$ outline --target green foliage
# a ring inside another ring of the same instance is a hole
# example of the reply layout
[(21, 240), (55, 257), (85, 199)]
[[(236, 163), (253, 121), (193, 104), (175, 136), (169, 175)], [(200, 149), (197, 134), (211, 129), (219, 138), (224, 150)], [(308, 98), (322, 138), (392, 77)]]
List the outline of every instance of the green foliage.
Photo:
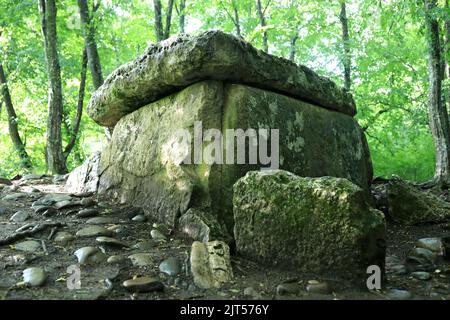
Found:
[[(427, 60), (423, 26), (423, 2), (418, 0), (410, 1), (347, 0), (347, 9), (351, 40), (353, 93), (359, 109), (357, 118), (367, 135), (374, 163), (375, 174), (386, 176), (397, 174), (412, 180), (426, 180), (432, 177), (434, 169), (434, 150), (427, 120)], [(268, 27), (261, 29), (254, 0), (208, 0), (200, 1), (186, 0), (186, 32), (190, 33), (215, 28), (236, 34), (233, 5), (237, 8), (242, 36), (261, 49), (263, 31), (267, 31), (270, 53), (288, 58), (291, 48), (291, 39), (298, 34), (295, 46), (295, 60), (342, 84), (343, 77), (341, 27), (339, 19), (340, 2), (323, 0), (262, 0)], [(1, 60), (6, 70), (13, 101), (18, 117), (20, 131), (37, 172), (45, 171), (44, 149), (47, 112), (47, 80), (38, 8), (35, 0), (0, 0), (0, 44)], [(155, 42), (153, 2), (149, 0), (103, 0), (94, 16), (94, 22), (102, 67), (105, 77), (118, 66), (132, 59), (142, 52), (148, 44)], [(64, 143), (68, 142), (71, 122), (75, 115), (82, 57), (83, 41), (76, 0), (58, 1), (58, 30), (65, 112)], [(70, 169), (80, 164), (85, 157), (105, 143), (102, 129), (83, 114), (79, 140), (68, 161)], [(8, 136), (6, 112), (0, 111), (0, 175), (9, 176), (19, 173), (18, 158), (15, 154)], [(176, 0), (172, 18), (171, 34), (176, 34), (180, 30), (177, 11), (180, 0)], [(85, 106), (90, 97), (93, 87), (88, 73), (88, 79)], [(449, 14), (441, 3), (435, 15), (442, 17)], [(167, 1), (163, 1), (163, 15), (167, 9)]]

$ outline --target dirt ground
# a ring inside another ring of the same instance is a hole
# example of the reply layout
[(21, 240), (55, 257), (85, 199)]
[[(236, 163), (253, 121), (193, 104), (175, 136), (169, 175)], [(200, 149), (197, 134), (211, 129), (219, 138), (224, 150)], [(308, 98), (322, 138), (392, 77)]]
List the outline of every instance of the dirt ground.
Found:
[[(259, 298), (266, 299), (391, 299), (387, 292), (391, 289), (407, 290), (411, 295), (410, 299), (425, 299), (446, 300), (450, 299), (450, 262), (440, 258), (434, 267), (427, 271), (432, 275), (430, 280), (416, 280), (409, 271), (398, 275), (387, 267), (387, 280), (385, 289), (373, 292), (356, 290), (332, 279), (317, 279), (312, 275), (305, 275), (262, 267), (241, 257), (232, 256), (234, 281), (221, 289), (205, 290), (194, 287), (192, 277), (186, 272), (191, 244), (189, 240), (166, 229), (161, 229), (167, 236), (167, 241), (161, 242), (151, 241), (150, 231), (154, 225), (153, 221), (137, 222), (131, 221), (129, 215), (130, 209), (105, 202), (104, 199), (95, 199), (101, 216), (113, 218), (114, 222), (105, 226), (116, 232), (114, 237), (124, 242), (130, 246), (121, 248), (96, 244), (95, 238), (75, 238), (66, 244), (56, 243), (54, 239), (56, 231), (66, 231), (73, 235), (86, 225), (87, 218), (75, 217), (81, 207), (75, 207), (59, 210), (55, 215), (47, 217), (35, 213), (31, 206), (37, 200), (50, 193), (64, 193), (63, 183), (54, 184), (51, 177), (24, 182), (14, 181), (14, 188), (5, 187), (0, 195), (0, 199), (7, 195), (20, 192), (26, 193), (22, 198), (12, 201), (1, 200), (0, 205), (7, 211), (0, 215), (0, 239), (3, 239), (25, 224), (43, 222), (61, 222), (62, 226), (57, 229), (48, 228), (28, 238), (18, 240), (10, 244), (0, 246), (0, 299), (179, 299), (251, 299), (251, 296), (244, 295), (244, 290), (249, 287), (253, 288)], [(399, 260), (398, 264), (402, 264), (409, 250), (413, 248), (416, 241), (421, 238), (440, 237), (449, 234), (449, 223), (410, 227), (403, 227), (388, 225), (387, 240), (387, 260)], [(67, 284), (68, 277), (67, 268), (78, 263), (74, 253), (78, 249), (87, 246), (98, 246), (107, 256), (118, 255), (126, 257), (134, 253), (150, 253), (153, 258), (153, 263), (145, 267), (132, 266), (130, 258), (116, 264), (104, 262), (88, 266), (81, 266), (81, 288), (69, 290)], [(165, 288), (162, 292), (139, 293), (131, 293), (122, 286), (122, 282), (135, 276), (153, 276), (159, 278), (164, 284)], [(45, 284), (40, 287), (31, 287), (18, 284), (22, 281), (22, 271), (29, 267), (43, 267), (48, 275)], [(179, 275), (170, 277), (160, 272), (158, 267), (161, 261), (169, 257), (177, 257), (183, 266)], [(328, 281), (333, 290), (333, 294), (314, 294), (307, 292), (306, 287), (308, 280)], [(40, 248), (32, 252), (21, 251), (14, 247), (19, 241), (36, 240), (41, 244)], [(297, 283), (299, 290), (296, 294), (278, 295), (276, 288), (281, 283)], [(9, 219), (16, 211), (27, 211), (30, 217), (24, 222), (13, 222)], [(80, 195), (76, 196), (72, 195), (73, 199), (81, 199)]]

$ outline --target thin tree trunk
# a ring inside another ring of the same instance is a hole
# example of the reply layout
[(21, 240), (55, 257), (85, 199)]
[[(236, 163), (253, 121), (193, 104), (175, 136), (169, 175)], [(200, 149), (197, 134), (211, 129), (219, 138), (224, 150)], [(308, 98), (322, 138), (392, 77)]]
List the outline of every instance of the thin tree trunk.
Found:
[(86, 78), (88, 61), (88, 57), (86, 48), (84, 48), (82, 56), (82, 62), (80, 78), (80, 83), (78, 95), (77, 109), (74, 121), (73, 122), (70, 139), (64, 151), (64, 154), (67, 159), (75, 145), (77, 140), (83, 110), (86, 82)]
[(340, 21), (342, 26), (342, 39), (344, 51), (343, 54), (344, 76), (344, 86), (345, 90), (350, 91), (351, 87), (351, 64), (350, 45), (350, 41), (348, 24), (348, 20), (346, 10), (346, 1), (341, 1)]
[(436, 153), (435, 173), (434, 182), (443, 187), (448, 187), (450, 183), (450, 134), (448, 114), (446, 106), (442, 101), (441, 96), (442, 92), (441, 63), (441, 50), (439, 32), (439, 23), (431, 12), (437, 7), (437, 0), (425, 0), (426, 15), (425, 19), (426, 29), (426, 37), (428, 44), (429, 64), (428, 68), (429, 82), (429, 113), (430, 125), (433, 137)]
[(8, 118), (9, 132), (12, 142), (21, 160), (21, 164), (22, 168), (27, 169), (32, 169), (32, 164), (28, 154), (26, 151), (25, 146), (19, 134), (18, 126), (17, 121), (17, 117), (12, 101), (7, 83), (7, 79), (2, 65), (0, 63), (0, 84), (2, 97), (4, 102), (7, 113)]
[(99, 54), (97, 44), (95, 38), (95, 30), (92, 22), (92, 18), (89, 11), (88, 0), (78, 0), (78, 4), (79, 8), (81, 21), (85, 43), (88, 59), (89, 66), (91, 73), (93, 84), (95, 89), (98, 89), (104, 82)]
[(164, 32), (162, 22), (162, 15), (161, 11), (162, 11), (161, 1), (159, 0), (154, 0), (154, 4), (155, 22), (155, 29), (157, 42), (164, 40)]
[(174, 0), (169, 0), (168, 7), (166, 15), (166, 21), (164, 35), (164, 39), (168, 39), (170, 36), (171, 23), (172, 15), (173, 10)]
[(234, 16), (234, 21), (233, 21), (235, 25), (236, 29), (237, 35), (242, 38), (241, 28), (239, 14), (237, 6), (235, 0), (232, 1)]
[[(261, 0), (256, 0), (256, 2), (257, 12), (260, 20), (260, 24), (262, 28), (265, 28), (266, 26), (266, 22), (264, 14), (261, 3)], [(268, 37), (267, 32), (265, 29), (263, 32), (263, 50), (268, 53), (269, 52), (268, 45)]]
[(57, 48), (57, 35), (56, 20), (57, 12), (55, 0), (39, 0), (39, 6), (41, 18), (41, 25), (44, 42), (46, 60), (48, 77), (48, 108), (46, 152), (47, 167), (49, 171), (53, 173), (62, 174), (67, 172), (66, 160), (63, 153), (62, 146), (62, 141), (61, 126), (63, 110), (62, 88), (61, 81), (61, 73)]
[(294, 62), (295, 62), (296, 47), (296, 43), (299, 37), (298, 32), (296, 32), (296, 33), (291, 39), (290, 46), (290, 50), (289, 59)]
[(179, 21), (180, 33), (185, 33), (185, 19), (186, 15), (185, 11), (186, 5), (186, 0), (180, 0), (179, 5)]

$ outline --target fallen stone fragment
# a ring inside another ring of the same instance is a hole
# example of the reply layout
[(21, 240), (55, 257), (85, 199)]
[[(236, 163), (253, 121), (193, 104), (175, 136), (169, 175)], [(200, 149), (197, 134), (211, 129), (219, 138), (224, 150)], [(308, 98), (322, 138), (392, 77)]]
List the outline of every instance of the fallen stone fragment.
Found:
[(123, 282), (123, 287), (125, 287), (128, 291), (135, 292), (145, 292), (160, 291), (164, 290), (164, 284), (159, 280), (155, 278), (149, 277), (137, 277), (139, 278), (131, 279), (127, 280)]
[(101, 226), (93, 225), (94, 226), (89, 226), (77, 231), (76, 235), (77, 237), (86, 238), (91, 237), (108, 236), (108, 237), (113, 235), (115, 233), (114, 232)]
[(119, 240), (109, 237), (102, 236), (96, 238), (96, 242), (100, 243), (98, 244), (103, 244), (111, 246), (122, 247), (127, 247), (129, 246), (125, 243)]
[(42, 268), (38, 267), (30, 267), (32, 268), (28, 268), (23, 271), (23, 281), (33, 287), (38, 287), (42, 286), (45, 282), (47, 278), (45, 271)]
[(134, 266), (139, 267), (148, 267), (153, 266), (154, 263), (152, 255), (148, 253), (135, 253), (137, 254), (133, 254), (128, 257), (131, 261)]
[(10, 221), (17, 222), (22, 222), (26, 221), (29, 217), (29, 214), (27, 212), (23, 211), (17, 211), (12, 217), (11, 215)]
[(332, 290), (330, 286), (327, 282), (309, 281), (308, 286), (307, 284), (306, 289), (309, 293), (316, 294), (331, 294), (332, 292)]
[(160, 271), (170, 276), (174, 276), (178, 275), (181, 271), (181, 265), (179, 259), (174, 257), (168, 257), (170, 258), (166, 259), (160, 263), (159, 268)]
[(153, 239), (157, 241), (166, 241), (167, 239), (159, 230), (155, 229), (151, 230), (151, 235), (152, 239)]
[(106, 260), (106, 255), (97, 248), (88, 246), (89, 247), (84, 247), (77, 250), (74, 254), (77, 258), (80, 265), (88, 264), (93, 264), (100, 263)]
[(77, 217), (83, 218), (96, 216), (97, 215), (99, 214), (99, 210), (97, 209), (84, 209), (80, 211), (79, 211), (77, 215)]
[(37, 241), (33, 240), (29, 240), (25, 241), (18, 243), (14, 246), (16, 250), (28, 252), (35, 252), (40, 249), (41, 249), (41, 243)]

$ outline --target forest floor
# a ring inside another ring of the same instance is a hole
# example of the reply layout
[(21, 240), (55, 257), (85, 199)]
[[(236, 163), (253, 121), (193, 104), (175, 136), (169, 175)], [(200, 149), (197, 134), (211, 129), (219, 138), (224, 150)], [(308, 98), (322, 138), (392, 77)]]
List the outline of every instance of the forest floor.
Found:
[[(150, 236), (150, 231), (155, 225), (152, 221), (137, 222), (130, 219), (130, 208), (122, 207), (100, 200), (95, 204), (100, 216), (109, 218), (105, 227), (112, 231), (113, 237), (127, 246), (113, 246), (103, 243), (96, 243), (96, 237), (75, 237), (69, 242), (54, 241), (59, 232), (67, 232), (66, 236), (74, 235), (81, 229), (90, 225), (86, 222), (90, 217), (81, 218), (76, 215), (82, 209), (79, 202), (84, 195), (70, 195), (71, 206), (55, 211), (51, 210), (45, 215), (36, 213), (31, 204), (47, 195), (64, 194), (64, 182), (54, 183), (52, 177), (23, 181), (14, 181), (14, 185), (5, 187), (0, 195), (1, 199), (9, 195), (11, 199), (0, 201), (0, 241), (13, 233), (19, 228), (29, 223), (59, 222), (63, 224), (57, 229), (51, 227), (31, 236), (0, 246), (0, 299), (188, 299), (371, 299), (423, 299), (450, 300), (450, 262), (440, 259), (428, 273), (430, 280), (418, 280), (404, 269), (404, 260), (418, 239), (444, 236), (449, 233), (449, 224), (438, 224), (413, 227), (403, 227), (388, 225), (387, 242), (387, 280), (385, 289), (373, 292), (356, 290), (332, 279), (315, 279), (313, 275), (306, 275), (263, 267), (239, 257), (232, 256), (234, 281), (219, 289), (202, 290), (194, 286), (191, 276), (186, 272), (191, 242), (180, 235), (171, 234), (169, 230), (160, 229), (167, 235), (167, 241), (153, 241)], [(80, 272), (81, 288), (69, 290), (67, 282), (71, 275), (66, 269), (70, 266), (79, 266), (74, 251), (87, 246), (99, 247), (106, 256), (118, 256), (115, 264), (105, 261), (81, 267)], [(122, 282), (135, 276), (149, 276), (157, 278), (164, 286), (164, 290), (146, 293), (131, 293), (122, 286)], [(40, 287), (20, 286), (23, 270), (30, 267), (43, 267), (47, 276), (46, 282)], [(160, 262), (171, 257), (179, 258), (180, 266), (177, 276), (169, 276), (159, 271)], [(332, 289), (331, 294), (316, 294), (306, 291), (308, 280), (326, 281)], [(137, 267), (127, 257), (136, 253), (150, 253), (151, 259)], [(277, 285), (287, 283), (296, 289), (290, 294), (277, 294)], [(11, 216), (18, 211), (26, 212), (27, 220), (20, 222), (11, 221)]]

